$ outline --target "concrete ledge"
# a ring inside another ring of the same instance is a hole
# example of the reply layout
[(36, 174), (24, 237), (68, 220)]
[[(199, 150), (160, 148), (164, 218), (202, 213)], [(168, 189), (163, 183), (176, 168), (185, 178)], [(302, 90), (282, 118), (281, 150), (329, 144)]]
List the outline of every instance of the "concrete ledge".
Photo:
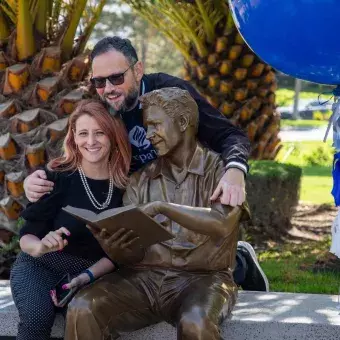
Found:
[[(340, 338), (340, 312), (337, 308), (337, 296), (309, 294), (275, 293), (240, 292), (238, 302), (233, 312), (232, 318), (224, 323), (221, 328), (221, 334), (225, 340), (285, 340), (289, 339), (310, 340), (335, 340)], [(18, 314), (13, 302), (8, 281), (0, 281), (0, 339), (14, 339), (16, 334), (18, 319)], [(176, 330), (171, 326), (165, 323), (161, 323), (132, 333), (122, 335), (121, 340), (176, 340)], [(62, 338), (64, 321), (59, 314), (52, 331), (53, 338)]]

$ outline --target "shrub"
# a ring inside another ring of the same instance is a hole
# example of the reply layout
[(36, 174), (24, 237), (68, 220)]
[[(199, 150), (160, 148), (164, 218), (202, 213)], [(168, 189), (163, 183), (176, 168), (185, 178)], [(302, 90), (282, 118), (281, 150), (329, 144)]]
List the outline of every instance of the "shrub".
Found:
[(250, 172), (247, 178), (246, 188), (247, 192), (247, 198), (251, 212), (252, 217), (248, 225), (247, 233), (254, 234), (276, 239), (286, 234), (291, 227), (291, 219), (294, 209), (297, 205), (299, 200), (299, 194), (302, 171), (300, 167), (288, 164), (284, 164), (272, 161), (253, 161), (250, 165)]
[(323, 145), (319, 146), (315, 149), (303, 155), (303, 159), (305, 164), (310, 166), (314, 166), (319, 165), (323, 166), (327, 165), (332, 164), (333, 158), (333, 153), (331, 148), (327, 145)]
[(324, 112), (323, 115), (323, 119), (325, 120), (329, 120), (332, 114), (332, 111), (330, 110), (328, 110)]
[(316, 120), (320, 120), (318, 121), (324, 120), (324, 114), (320, 111), (316, 111), (314, 112), (313, 113), (313, 119)]

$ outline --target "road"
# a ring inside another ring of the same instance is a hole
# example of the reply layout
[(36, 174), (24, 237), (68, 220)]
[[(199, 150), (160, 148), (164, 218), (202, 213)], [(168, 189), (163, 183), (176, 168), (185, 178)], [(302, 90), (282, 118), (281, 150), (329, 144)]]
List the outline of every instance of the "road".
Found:
[[(297, 130), (289, 129), (291, 130), (282, 129), (279, 134), (280, 137), (283, 142), (304, 141), (323, 141), (323, 140), (327, 127), (323, 127), (321, 128), (305, 130)], [(332, 127), (329, 132), (327, 140), (332, 140), (333, 136)]]

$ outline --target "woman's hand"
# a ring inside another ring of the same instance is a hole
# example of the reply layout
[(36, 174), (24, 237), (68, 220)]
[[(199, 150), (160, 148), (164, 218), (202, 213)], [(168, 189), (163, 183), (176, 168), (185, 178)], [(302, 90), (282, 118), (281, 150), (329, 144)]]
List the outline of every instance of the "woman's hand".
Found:
[(63, 285), (62, 288), (66, 290), (67, 289), (69, 290), (73, 288), (77, 288), (78, 289), (90, 282), (90, 278), (88, 274), (84, 273), (81, 273), (70, 281), (69, 283)]
[(59, 230), (49, 232), (40, 242), (37, 256), (41, 256), (47, 253), (54, 252), (58, 250), (60, 251), (68, 244), (67, 240), (62, 238), (63, 233), (67, 236), (70, 236), (70, 233), (66, 228), (62, 227), (58, 229)]
[[(81, 273), (81, 274), (72, 279), (69, 283), (63, 285), (62, 288), (62, 289), (67, 290), (73, 289), (78, 290), (85, 285), (90, 282), (90, 277), (85, 273)], [(53, 302), (55, 306), (60, 307), (62, 307), (58, 301), (57, 298), (55, 289), (54, 289), (50, 291), (50, 295)]]

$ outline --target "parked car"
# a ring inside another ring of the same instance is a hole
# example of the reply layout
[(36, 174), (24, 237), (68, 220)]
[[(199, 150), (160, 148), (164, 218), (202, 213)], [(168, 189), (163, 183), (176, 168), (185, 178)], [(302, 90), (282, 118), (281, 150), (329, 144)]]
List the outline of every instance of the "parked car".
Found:
[(305, 110), (322, 111), (328, 110), (332, 110), (332, 101), (328, 101), (327, 103), (323, 103), (325, 102), (321, 100), (314, 100), (310, 102), (305, 106)]
[(281, 119), (292, 119), (293, 115), (293, 108), (289, 106), (284, 106), (286, 107), (277, 107), (276, 111), (277, 110), (280, 113)]

